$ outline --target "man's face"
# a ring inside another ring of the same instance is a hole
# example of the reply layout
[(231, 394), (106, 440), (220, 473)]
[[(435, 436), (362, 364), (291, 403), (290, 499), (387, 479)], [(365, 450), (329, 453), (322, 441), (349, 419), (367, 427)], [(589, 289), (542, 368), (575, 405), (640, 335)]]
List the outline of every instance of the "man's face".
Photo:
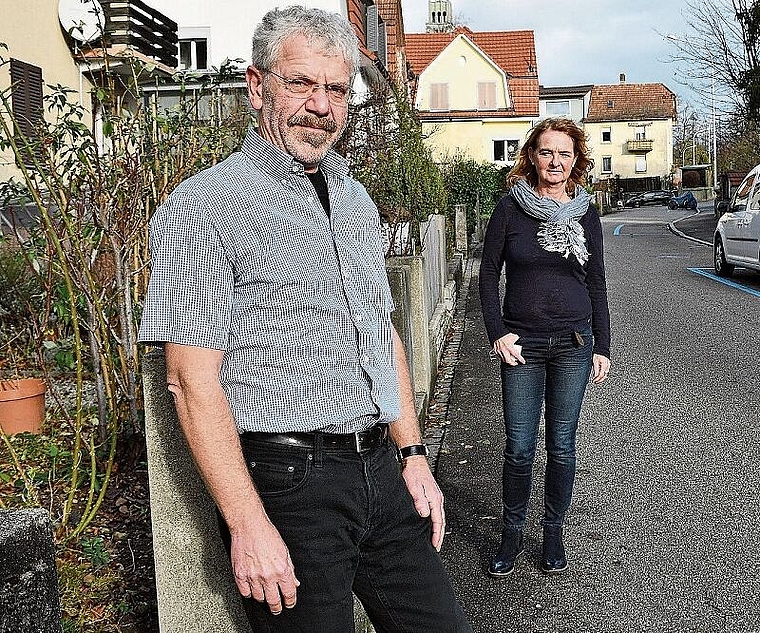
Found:
[[(293, 35), (285, 41), (277, 62), (270, 73), (250, 66), (247, 72), (249, 98), (254, 109), (259, 111), (259, 132), (262, 137), (289, 154), (304, 165), (307, 172), (315, 172), (320, 162), (341, 136), (347, 123), (347, 99), (341, 99), (341, 91), (350, 89), (350, 67), (338, 51), (324, 50), (318, 41), (311, 45), (304, 35)], [(305, 90), (305, 94), (293, 93)]]

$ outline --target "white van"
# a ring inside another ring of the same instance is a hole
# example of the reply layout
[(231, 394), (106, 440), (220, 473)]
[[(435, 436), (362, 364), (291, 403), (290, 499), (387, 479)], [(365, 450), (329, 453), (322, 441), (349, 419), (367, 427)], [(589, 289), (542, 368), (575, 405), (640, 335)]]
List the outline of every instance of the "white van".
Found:
[(747, 175), (735, 191), (731, 199), (727, 210), (718, 221), (714, 236), (714, 267), (716, 274), (725, 277), (731, 276), (736, 266), (741, 266), (760, 271), (760, 165), (756, 165)]

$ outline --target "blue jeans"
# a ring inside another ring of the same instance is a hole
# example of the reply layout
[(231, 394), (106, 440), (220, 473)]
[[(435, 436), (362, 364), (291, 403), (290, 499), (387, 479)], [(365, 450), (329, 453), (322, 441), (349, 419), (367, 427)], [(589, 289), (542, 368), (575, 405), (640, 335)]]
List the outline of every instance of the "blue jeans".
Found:
[(593, 362), (593, 336), (590, 330), (581, 333), (584, 344), (580, 345), (573, 334), (548, 337), (522, 337), (518, 340), (526, 363), (512, 366), (502, 362), (501, 367), (503, 403), (506, 432), (503, 473), (503, 512), (505, 529), (522, 529), (525, 523), (542, 408), (544, 404), (546, 461), (544, 511), (543, 524), (549, 526), (561, 526), (571, 501), (576, 465), (576, 432), (586, 386), (589, 380)]
[[(259, 441), (248, 442), (243, 434), (241, 441), (246, 463), (269, 517), (279, 531), (289, 550), (299, 582), (296, 606), (273, 617), (266, 606), (251, 599), (244, 599), (244, 604), (253, 632), (354, 633), (353, 592), (359, 598), (378, 633), (409, 631), (472, 632), (463, 611), (457, 602), (440, 557), (431, 544), (431, 523), (417, 513), (401, 475), (394, 448), (388, 441), (381, 447), (362, 453), (326, 450), (320, 446), (301, 448)], [(222, 534), (228, 544), (228, 534), (222, 520)]]

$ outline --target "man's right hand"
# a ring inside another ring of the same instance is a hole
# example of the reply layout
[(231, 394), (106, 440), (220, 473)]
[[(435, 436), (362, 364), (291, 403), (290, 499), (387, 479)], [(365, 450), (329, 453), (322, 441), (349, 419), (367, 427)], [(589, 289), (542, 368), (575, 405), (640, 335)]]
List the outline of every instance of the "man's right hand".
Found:
[(297, 588), (300, 584), (295, 575), (295, 570), (287, 548), (278, 531), (269, 520), (265, 519), (263, 523), (254, 527), (248, 526), (241, 530), (230, 529), (232, 539), (231, 556), (233, 571), (236, 583), (241, 595), (252, 598), (260, 602), (266, 602), (272, 614), (277, 615), (281, 613), (283, 608), (294, 608), (297, 597)]

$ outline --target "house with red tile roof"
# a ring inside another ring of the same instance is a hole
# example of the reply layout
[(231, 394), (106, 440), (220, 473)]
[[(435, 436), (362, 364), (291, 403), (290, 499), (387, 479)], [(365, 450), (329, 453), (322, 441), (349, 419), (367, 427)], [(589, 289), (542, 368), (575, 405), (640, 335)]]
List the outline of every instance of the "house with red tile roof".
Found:
[(595, 165), (591, 174), (595, 181), (616, 177), (629, 178), (661, 177), (668, 180), (673, 168), (673, 129), (677, 114), (676, 95), (662, 83), (629, 84), (625, 80), (625, 75), (621, 75), (619, 84), (595, 85), (592, 89), (588, 112), (583, 120)]
[(474, 32), (466, 27), (459, 27), (448, 32), (406, 33), (406, 55), (414, 75), (413, 85), (414, 103), (436, 158), (441, 160), (461, 153), (476, 160), (508, 165), (512, 163), (534, 121), (539, 117), (539, 83), (533, 30), (486, 32)]

